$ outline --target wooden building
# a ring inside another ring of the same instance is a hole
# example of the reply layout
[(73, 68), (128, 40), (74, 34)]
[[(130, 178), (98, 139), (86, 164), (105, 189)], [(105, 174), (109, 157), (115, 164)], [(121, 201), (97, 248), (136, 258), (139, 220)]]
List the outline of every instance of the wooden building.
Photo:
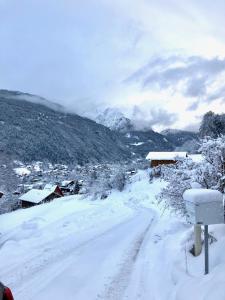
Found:
[(61, 195), (52, 190), (48, 189), (41, 190), (37, 189), (32, 189), (25, 194), (20, 197), (19, 199), (21, 202), (21, 204), (22, 208), (26, 208), (30, 207), (44, 203), (52, 201), (53, 199), (61, 197)]
[(64, 196), (62, 189), (57, 185), (47, 184), (44, 186), (44, 190), (48, 190), (53, 192), (61, 197), (62, 196)]
[(64, 193), (72, 195), (73, 194), (78, 194), (80, 190), (81, 186), (77, 180), (66, 180), (62, 182), (60, 187), (61, 189)]
[(150, 167), (152, 168), (157, 167), (161, 165), (175, 164), (179, 159), (182, 159), (188, 157), (187, 152), (149, 152), (146, 158), (146, 159), (150, 161)]

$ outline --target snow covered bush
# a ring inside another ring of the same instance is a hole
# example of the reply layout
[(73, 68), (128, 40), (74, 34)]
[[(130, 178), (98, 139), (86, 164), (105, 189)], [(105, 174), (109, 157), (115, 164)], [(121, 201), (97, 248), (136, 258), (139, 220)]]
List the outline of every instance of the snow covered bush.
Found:
[(161, 175), (164, 180), (168, 182), (168, 184), (161, 192), (158, 197), (159, 201), (164, 201), (166, 207), (170, 206), (177, 212), (185, 214), (185, 205), (183, 199), (183, 194), (185, 190), (191, 188), (193, 181), (202, 187), (208, 189), (215, 189), (224, 192), (225, 184), (225, 136), (220, 137), (215, 139), (207, 138), (202, 141), (199, 151), (202, 155), (204, 159), (198, 162), (195, 162), (190, 159), (185, 159), (174, 165), (163, 166), (161, 169)]
[(166, 208), (170, 207), (176, 212), (184, 214), (185, 212), (185, 205), (183, 199), (183, 194), (185, 190), (191, 188), (192, 175), (192, 171), (195, 164), (190, 159), (185, 159), (180, 161), (174, 165), (162, 166), (161, 171), (161, 178), (168, 182), (167, 187), (163, 188), (161, 192), (157, 197), (160, 202), (163, 200)]
[(121, 166), (117, 164), (103, 164), (105, 165), (94, 166), (90, 166), (90, 170), (86, 173), (85, 183), (86, 182), (85, 186), (88, 194), (93, 196), (93, 200), (100, 196), (101, 199), (105, 199), (110, 193), (112, 189), (115, 189), (121, 191), (124, 189), (126, 182), (127, 178), (126, 173), (126, 168), (125, 166)]
[(86, 166), (85, 176), (83, 177), (85, 184), (86, 191), (88, 194), (93, 196), (93, 200), (99, 197), (103, 199), (107, 197), (111, 192), (112, 189), (117, 190), (121, 192), (123, 191), (126, 184), (130, 177), (134, 175), (138, 169), (146, 169), (148, 165), (147, 164), (146, 160), (139, 160), (137, 161), (129, 162), (124, 162), (124, 164), (104, 164), (92, 166)]
[(199, 150), (205, 158), (205, 162), (201, 163), (201, 168), (197, 170), (197, 174), (199, 178), (200, 183), (206, 188), (210, 188), (219, 190), (219, 191), (223, 192), (225, 187), (225, 136), (222, 136), (215, 139), (209, 138), (204, 139), (201, 146)]
[(119, 171), (115, 173), (112, 177), (110, 181), (110, 185), (112, 189), (116, 189), (120, 191), (121, 192), (123, 191), (126, 183), (126, 175), (124, 170), (119, 170), (121, 171), (117, 170)]

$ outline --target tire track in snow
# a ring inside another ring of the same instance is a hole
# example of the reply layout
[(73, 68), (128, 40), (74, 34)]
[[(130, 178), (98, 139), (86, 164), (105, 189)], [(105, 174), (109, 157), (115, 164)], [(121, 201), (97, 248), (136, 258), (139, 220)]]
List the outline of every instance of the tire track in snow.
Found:
[(107, 287), (106, 286), (105, 292), (97, 297), (98, 300), (119, 300), (123, 299), (123, 297), (128, 286), (133, 269), (135, 264), (138, 259), (141, 250), (146, 237), (151, 228), (154, 221), (154, 217), (153, 217), (142, 234), (135, 240), (133, 245), (131, 249), (125, 253), (125, 257), (120, 266), (119, 272), (118, 273), (113, 279)]
[[(30, 277), (30, 274), (34, 275), (54, 264), (55, 261), (59, 260), (63, 260), (69, 256), (73, 255), (73, 252), (82, 250), (82, 248), (87, 246), (93, 242), (103, 237), (109, 233), (113, 231), (122, 226), (134, 218), (134, 216), (125, 219), (116, 224), (114, 224), (106, 230), (105, 229), (95, 232), (90, 231), (83, 239), (82, 235), (79, 240), (72, 234), (62, 239), (53, 241), (42, 249), (43, 248), (39, 248), (35, 249), (35, 254), (29, 256), (26, 261), (19, 262), (10, 266), (5, 272), (1, 271), (1, 277), (10, 278), (8, 284), (13, 287), (15, 286), (22, 285), (23, 281)], [(21, 280), (18, 283), (18, 277)]]

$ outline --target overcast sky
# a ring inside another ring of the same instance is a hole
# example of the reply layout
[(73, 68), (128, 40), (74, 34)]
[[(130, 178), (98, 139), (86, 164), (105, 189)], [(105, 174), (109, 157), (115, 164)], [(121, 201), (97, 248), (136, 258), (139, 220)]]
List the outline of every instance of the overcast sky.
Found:
[(225, 111), (225, 31), (224, 22), (225, 0), (82, 0), (0, 0), (0, 88), (16, 90), (37, 94), (64, 105), (71, 111), (84, 115), (93, 117), (98, 111), (108, 107), (118, 107), (131, 118), (145, 127), (149, 125), (158, 130), (169, 127), (196, 129), (203, 114), (210, 110), (220, 113)]

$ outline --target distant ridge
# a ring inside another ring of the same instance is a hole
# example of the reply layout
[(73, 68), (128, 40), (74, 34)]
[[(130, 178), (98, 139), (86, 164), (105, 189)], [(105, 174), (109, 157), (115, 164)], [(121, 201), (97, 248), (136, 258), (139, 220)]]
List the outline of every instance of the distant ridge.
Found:
[(109, 130), (108, 128), (93, 121), (74, 114), (65, 113), (59, 105), (52, 103), (44, 98), (21, 92), (4, 90), (0, 90), (0, 153), (22, 161), (47, 160), (54, 163), (58, 162), (75, 163), (82, 164), (92, 162), (107, 162), (128, 159), (130, 156), (130, 152), (124, 144), (120, 134)]

